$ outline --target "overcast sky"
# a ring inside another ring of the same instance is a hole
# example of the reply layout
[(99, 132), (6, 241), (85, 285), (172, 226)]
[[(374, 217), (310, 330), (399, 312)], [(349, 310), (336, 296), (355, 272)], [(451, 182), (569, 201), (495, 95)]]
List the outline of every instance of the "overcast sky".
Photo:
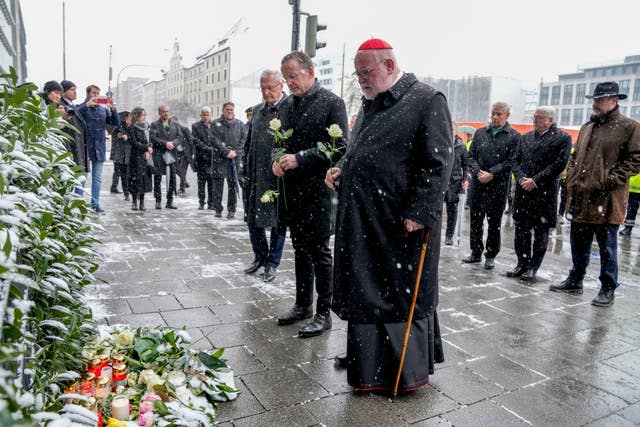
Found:
[[(521, 80), (530, 88), (543, 78), (547, 81), (557, 79), (557, 74), (577, 71), (578, 65), (590, 65), (622, 60), (626, 55), (640, 54), (640, 34), (638, 30), (639, 0), (539, 0), (528, 2), (493, 0), (384, 1), (380, 0), (302, 0), (302, 10), (319, 15), (319, 21), (329, 27), (319, 35), (329, 45), (318, 54), (340, 53), (346, 45), (346, 73), (353, 71), (352, 60), (358, 45), (371, 36), (385, 38), (394, 48), (401, 68), (419, 75), (443, 78), (456, 78), (468, 75), (506, 76)], [(233, 53), (243, 58), (237, 67), (245, 74), (262, 67), (277, 68), (281, 57), (290, 50), (292, 10), (287, 0), (183, 0), (176, 2), (141, 0), (66, 0), (67, 32), (67, 76), (81, 88), (93, 82), (107, 91), (109, 44), (112, 48), (113, 88), (119, 71), (128, 64), (145, 64), (153, 67), (130, 67), (121, 73), (121, 81), (128, 76), (160, 77), (159, 68), (167, 68), (174, 37), (179, 40), (184, 63), (188, 66), (239, 19), (243, 17), (249, 29), (245, 36), (255, 38), (255, 49)], [(40, 86), (47, 80), (62, 80), (62, 0), (21, 0), (27, 34), (28, 79)], [(239, 78), (238, 70), (232, 70), (232, 78)]]

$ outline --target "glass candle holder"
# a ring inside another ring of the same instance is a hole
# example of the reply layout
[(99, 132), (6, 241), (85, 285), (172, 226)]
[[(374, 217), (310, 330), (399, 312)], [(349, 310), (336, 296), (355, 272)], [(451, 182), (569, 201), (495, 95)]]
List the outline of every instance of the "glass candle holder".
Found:
[(123, 421), (129, 420), (130, 416), (129, 404), (129, 400), (127, 396), (122, 394), (114, 396), (114, 397), (111, 403), (111, 416), (116, 419)]

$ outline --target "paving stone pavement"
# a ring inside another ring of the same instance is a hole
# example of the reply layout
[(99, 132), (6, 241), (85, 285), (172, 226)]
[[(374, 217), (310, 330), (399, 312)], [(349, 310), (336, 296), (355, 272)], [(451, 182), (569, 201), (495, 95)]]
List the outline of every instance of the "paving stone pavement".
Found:
[[(483, 270), (482, 265), (464, 265), (459, 260), (468, 253), (468, 238), (463, 236), (462, 245), (441, 247), (439, 314), (447, 361), (437, 366), (429, 386), (395, 400), (383, 395), (353, 393), (346, 381), (346, 371), (333, 368), (333, 357), (346, 347), (346, 323), (334, 316), (333, 329), (318, 338), (298, 339), (296, 325), (277, 327), (275, 316), (291, 307), (295, 290), (292, 247), (288, 238), (276, 281), (266, 285), (259, 277), (241, 272), (254, 259), (240, 209), (235, 219), (214, 218), (213, 211), (198, 211), (194, 174), (189, 175), (191, 186), (185, 197), (176, 198), (176, 211), (150, 209), (143, 213), (132, 211), (121, 195), (109, 194), (106, 184), (101, 204), (107, 211), (95, 219), (97, 236), (101, 239), (99, 277), (109, 282), (92, 285), (87, 296), (98, 320), (110, 324), (185, 326), (194, 339), (205, 335), (201, 348), (224, 348), (241, 393), (237, 400), (218, 406), (218, 421), (224, 426), (451, 426), (615, 426), (640, 425), (640, 269), (638, 229), (630, 239), (620, 238), (620, 285), (613, 308), (594, 308), (589, 303), (598, 290), (597, 250), (585, 281), (585, 295), (575, 296), (548, 292), (548, 286), (563, 279), (570, 265), (567, 224), (552, 232), (550, 248), (536, 281), (530, 284), (507, 278), (505, 272), (515, 264), (511, 218), (504, 216), (503, 248), (492, 271)], [(103, 182), (111, 181), (111, 169), (106, 167)]]

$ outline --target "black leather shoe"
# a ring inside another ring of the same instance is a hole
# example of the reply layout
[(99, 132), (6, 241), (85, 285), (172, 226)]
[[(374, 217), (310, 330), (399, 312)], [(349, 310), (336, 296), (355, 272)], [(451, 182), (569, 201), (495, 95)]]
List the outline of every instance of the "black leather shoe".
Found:
[(565, 280), (558, 285), (551, 285), (549, 288), (550, 291), (559, 292), (563, 292), (573, 294), (583, 294), (583, 280), (576, 278), (570, 274)]
[(520, 279), (523, 281), (533, 281), (536, 275), (537, 270), (532, 268), (528, 268), (520, 277)]
[(481, 256), (477, 256), (472, 254), (468, 256), (464, 258), (463, 258), (462, 262), (465, 263), (480, 263), (481, 261)]
[(342, 353), (337, 355), (334, 357), (334, 364), (335, 368), (340, 369), (346, 369), (347, 367), (347, 355), (346, 353)]
[(527, 270), (526, 266), (518, 264), (518, 265), (511, 270), (507, 271), (506, 275), (508, 276), (506, 277), (519, 277), (523, 275)]
[(144, 202), (144, 197), (141, 197), (139, 200), (139, 210), (142, 211), (146, 211), (145, 205)]
[(331, 314), (329, 313), (322, 314), (316, 313), (312, 320), (300, 329), (298, 332), (299, 337), (304, 338), (317, 336), (321, 334), (325, 331), (331, 329), (332, 323)]
[(248, 268), (244, 270), (244, 273), (249, 274), (253, 274), (260, 268), (264, 265), (264, 260), (254, 260), (254, 261)]
[(131, 208), (133, 211), (137, 211), (138, 210), (138, 206), (137, 199), (134, 198), (132, 201), (132, 205)]
[(601, 289), (596, 297), (592, 300), (591, 304), (594, 306), (605, 307), (610, 307), (613, 303), (615, 298), (613, 289), (607, 290)]
[(130, 200), (129, 193), (125, 193), (124, 195), (124, 199), (125, 201), (129, 201)]
[(229, 219), (233, 219), (235, 216), (235, 212), (228, 212), (227, 217)]
[(267, 265), (264, 270), (263, 277), (263, 281), (265, 282), (269, 282), (273, 281), (276, 277), (277, 276), (275, 267), (271, 267)]
[(161, 205), (161, 201), (157, 200), (156, 199), (155, 208), (156, 209), (162, 209)]
[(113, 194), (121, 194), (121, 192), (117, 189), (112, 189), (109, 191)]
[(214, 217), (220, 218), (222, 217), (222, 213), (217, 211), (216, 212), (214, 216), (216, 216)]
[(450, 237), (445, 237), (445, 243), (443, 244), (448, 245), (453, 245), (453, 239)]
[(311, 307), (302, 307), (295, 304), (289, 311), (282, 315), (278, 317), (278, 325), (289, 325), (301, 320), (307, 319), (312, 317), (313, 313)]
[(171, 209), (178, 209), (178, 208), (174, 206), (172, 200), (170, 201), (168, 201), (166, 205), (166, 208)]
[(486, 257), (485, 260), (484, 269), (490, 270), (494, 269), (495, 265), (494, 258)]

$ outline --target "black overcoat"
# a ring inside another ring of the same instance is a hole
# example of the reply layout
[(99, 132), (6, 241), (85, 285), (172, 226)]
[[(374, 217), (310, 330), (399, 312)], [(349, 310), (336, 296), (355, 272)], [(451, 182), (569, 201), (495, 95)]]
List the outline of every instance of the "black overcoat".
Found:
[(253, 107), (253, 117), (249, 124), (243, 152), (240, 174), (246, 183), (244, 188), (247, 195), (245, 210), (247, 223), (260, 227), (275, 227), (277, 223), (277, 203), (264, 203), (259, 199), (268, 190), (278, 191), (278, 178), (272, 173), (272, 154), (275, 144), (273, 136), (268, 133), (269, 122), (278, 117), (278, 110), (282, 102), (277, 105), (260, 104)]
[(214, 137), (212, 128), (210, 123), (207, 125), (201, 121), (199, 121), (192, 124), (192, 131), (191, 131), (193, 142), (195, 146), (195, 171), (199, 174), (211, 174), (212, 154), (214, 148), (213, 141), (212, 143)]
[[(469, 204), (472, 208), (484, 203), (499, 205), (505, 205), (513, 161), (517, 151), (520, 134), (507, 123), (495, 136), (491, 134), (490, 126), (478, 129), (474, 134), (468, 156), (472, 178), (468, 198)], [(483, 184), (478, 180), (477, 175), (480, 170), (491, 172), (494, 177), (490, 182)]]
[(127, 131), (128, 127), (124, 121), (112, 132), (112, 152), (114, 152), (113, 159), (114, 163), (123, 164), (128, 165), (130, 161), (131, 151), (131, 145), (121, 137), (126, 134), (128, 139), (128, 133)]
[(444, 194), (448, 186), (452, 166), (453, 146), (451, 119), (445, 96), (426, 84), (419, 82), (413, 74), (405, 74), (394, 86), (371, 101), (365, 100), (354, 126), (346, 155), (338, 164), (342, 171), (338, 184), (339, 200), (334, 256), (334, 277), (333, 310), (340, 318), (354, 323), (403, 322), (407, 320), (421, 247), (426, 231), (405, 233), (404, 220), (408, 218), (424, 224), (431, 234), (415, 312), (415, 319), (422, 319), (434, 313), (438, 302), (438, 269), (441, 216)]
[(467, 149), (461, 138), (456, 135), (454, 138), (454, 150), (453, 165), (448, 189), (445, 195), (445, 200), (448, 202), (459, 202), (459, 194), (464, 193), (462, 186), (462, 182), (465, 180), (470, 180), (470, 168)]
[[(176, 147), (182, 143), (182, 135), (181, 128), (178, 123), (173, 122), (169, 119), (169, 127), (165, 128), (163, 125), (162, 119), (159, 119), (150, 125), (150, 141), (153, 145), (154, 175), (164, 175), (166, 172), (166, 166), (163, 157), (164, 153), (168, 151), (166, 147), (167, 142), (172, 141)], [(172, 153), (177, 161), (177, 152)]]
[[(287, 225), (296, 236), (304, 236), (310, 241), (323, 240), (330, 237), (330, 193), (324, 182), (326, 172), (330, 165), (329, 159), (317, 146), (318, 142), (328, 143), (330, 139), (327, 130), (332, 124), (337, 124), (346, 136), (348, 125), (347, 114), (343, 100), (331, 92), (323, 88), (317, 82), (302, 96), (289, 95), (282, 103), (280, 113), (283, 131), (293, 129), (293, 135), (284, 142), (287, 153), (295, 154), (299, 167), (285, 171), (284, 179), (279, 179), (279, 221), (281, 226)], [(340, 153), (333, 156), (333, 162), (337, 161), (344, 153), (346, 137), (337, 140), (336, 148), (340, 149)]]
[[(557, 212), (557, 200), (559, 180), (559, 175), (564, 169), (568, 161), (571, 149), (571, 138), (569, 134), (561, 130), (554, 124), (548, 131), (541, 135), (534, 130), (528, 132), (522, 136), (513, 166), (513, 170), (516, 180), (515, 195), (512, 214), (514, 221), (529, 221), (533, 224), (538, 224), (552, 228), (556, 226)], [(537, 187), (531, 191), (526, 191), (517, 183), (523, 178), (532, 178), (535, 182)]]
[(147, 162), (145, 158), (145, 154), (151, 145), (146, 136), (144, 126), (147, 125), (133, 123), (127, 129), (129, 138), (126, 142), (130, 147), (130, 155), (128, 171), (129, 175), (129, 189), (132, 194), (137, 195), (152, 191), (152, 178), (151, 176), (152, 168), (148, 167)]

